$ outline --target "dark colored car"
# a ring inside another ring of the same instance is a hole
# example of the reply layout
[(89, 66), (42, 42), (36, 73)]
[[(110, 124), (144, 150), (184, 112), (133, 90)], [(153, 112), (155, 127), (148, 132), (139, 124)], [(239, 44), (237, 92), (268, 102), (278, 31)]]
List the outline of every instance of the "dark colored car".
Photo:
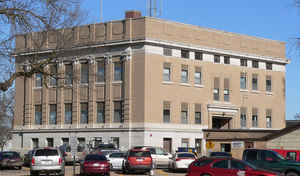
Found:
[(123, 167), (123, 172), (126, 173), (134, 171), (150, 172), (152, 170), (153, 162), (150, 151), (146, 150), (138, 149), (132, 149), (128, 151), (125, 157)]
[(23, 162), (19, 154), (19, 153), (12, 151), (7, 151), (5, 152), (0, 152), (0, 169), (5, 168), (16, 168), (20, 170), (22, 168)]
[(110, 164), (106, 157), (104, 155), (94, 154), (88, 154), (85, 158), (80, 167), (80, 175), (89, 175), (93, 174), (98, 175), (109, 176), (110, 174)]
[(229, 153), (225, 152), (211, 152), (209, 156), (212, 157), (231, 157), (233, 156)]
[(258, 168), (244, 161), (228, 157), (203, 157), (199, 159), (190, 164), (188, 168), (187, 176), (282, 176), (278, 173), (259, 169)]
[(27, 152), (29, 153), (24, 154), (24, 166), (30, 166), (31, 163), (34, 150), (30, 150), (30, 151)]
[(243, 160), (244, 160), (260, 168), (274, 171), (278, 172), (283, 173), (287, 176), (300, 176), (300, 162), (298, 162), (291, 160), (287, 160), (283, 157), (274, 151), (270, 150), (260, 149), (245, 149), (243, 153)]

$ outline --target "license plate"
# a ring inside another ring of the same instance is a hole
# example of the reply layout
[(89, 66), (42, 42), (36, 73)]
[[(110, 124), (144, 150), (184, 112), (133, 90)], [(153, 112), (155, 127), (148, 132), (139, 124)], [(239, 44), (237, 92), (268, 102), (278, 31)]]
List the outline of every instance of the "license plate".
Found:
[(51, 161), (42, 161), (42, 164), (45, 165), (51, 165)]
[(136, 161), (141, 162), (144, 160), (142, 159), (136, 159)]

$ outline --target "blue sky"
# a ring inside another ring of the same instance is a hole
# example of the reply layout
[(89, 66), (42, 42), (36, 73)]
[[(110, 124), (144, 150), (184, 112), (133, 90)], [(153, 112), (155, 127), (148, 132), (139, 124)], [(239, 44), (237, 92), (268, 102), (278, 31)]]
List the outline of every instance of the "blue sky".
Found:
[[(286, 42), (286, 54), (287, 58), (291, 59), (291, 64), (287, 65), (286, 82), (287, 86), (286, 107), (286, 119), (292, 119), (295, 113), (300, 112), (300, 58), (300, 45), (297, 49), (295, 37), (300, 37), (300, 9), (296, 8), (293, 0), (206, 0), (163, 0), (163, 10), (161, 18), (174, 21), (231, 32), (266, 38)], [(124, 18), (124, 12), (127, 10), (140, 10), (145, 17), (146, 13), (146, 0), (103, 0), (103, 21), (118, 20)], [(94, 23), (100, 21), (100, 0), (85, 0), (83, 8), (88, 11), (88, 15), (85, 19), (85, 23)]]

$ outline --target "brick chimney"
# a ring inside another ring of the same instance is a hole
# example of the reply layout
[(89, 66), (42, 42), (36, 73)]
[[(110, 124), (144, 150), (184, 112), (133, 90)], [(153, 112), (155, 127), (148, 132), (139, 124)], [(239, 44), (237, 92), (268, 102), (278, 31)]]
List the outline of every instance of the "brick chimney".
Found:
[(140, 11), (130, 10), (131, 11), (126, 11), (125, 13), (125, 17), (126, 19), (133, 18), (137, 18), (141, 17), (141, 12)]

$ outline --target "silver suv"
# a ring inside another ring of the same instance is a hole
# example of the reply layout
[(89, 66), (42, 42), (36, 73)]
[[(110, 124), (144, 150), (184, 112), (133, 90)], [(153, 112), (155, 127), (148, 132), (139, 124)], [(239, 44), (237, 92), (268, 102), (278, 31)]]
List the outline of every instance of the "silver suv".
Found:
[(47, 173), (45, 174), (53, 173), (57, 174), (61, 176), (64, 176), (65, 170), (64, 166), (65, 166), (64, 160), (62, 155), (59, 149), (53, 148), (38, 148), (40, 149), (35, 149), (34, 154), (33, 152), (32, 159), (30, 169), (30, 175), (33, 176), (38, 175), (41, 173)]

